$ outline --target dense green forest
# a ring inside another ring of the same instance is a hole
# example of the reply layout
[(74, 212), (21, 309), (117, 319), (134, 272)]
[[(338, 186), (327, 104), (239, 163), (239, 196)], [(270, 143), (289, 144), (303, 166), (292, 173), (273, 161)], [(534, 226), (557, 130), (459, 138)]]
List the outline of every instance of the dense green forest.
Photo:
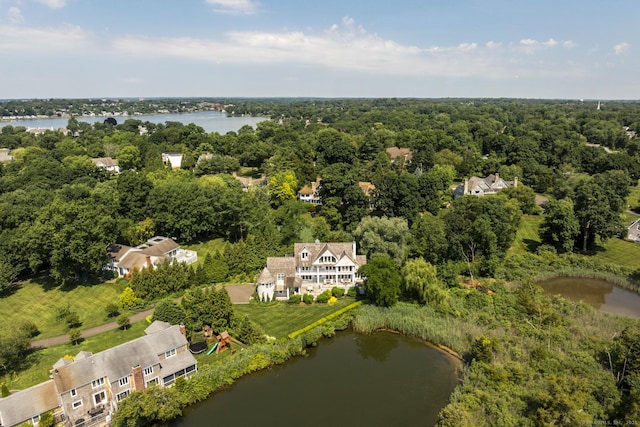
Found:
[[(109, 242), (137, 245), (153, 235), (168, 235), (183, 244), (223, 239), (223, 250), (209, 254), (198, 270), (183, 271), (179, 285), (138, 277), (131, 279), (136, 298), (150, 301), (201, 283), (251, 279), (264, 265), (267, 256), (289, 254), (295, 241), (358, 241), (359, 251), (371, 258), (365, 269), (367, 295), (377, 306), (392, 307), (401, 299), (432, 308), (443, 318), (473, 320), (467, 310), (491, 307), (496, 317), (479, 322), (503, 335), (504, 346), (510, 345), (508, 326), (527, 328), (527, 319), (540, 336), (569, 341), (574, 324), (557, 316), (583, 316), (581, 310), (543, 299), (533, 287), (511, 292), (490, 280), (523, 281), (543, 271), (572, 268), (610, 272), (634, 280), (638, 266), (599, 263), (588, 257), (607, 239), (626, 236), (621, 214), (637, 206), (627, 206), (627, 197), (640, 177), (640, 103), (611, 101), (602, 103), (573, 101), (495, 100), (344, 99), (328, 100), (243, 99), (219, 101), (234, 106), (235, 113), (268, 114), (273, 119), (223, 135), (205, 132), (197, 125), (172, 122), (157, 124), (130, 119), (116, 125), (98, 123), (91, 125), (70, 118), (66, 132), (52, 130), (36, 136), (22, 127), (4, 126), (0, 131), (0, 148), (10, 149), (15, 161), (0, 163), (0, 296), (14, 292), (17, 279), (45, 273), (64, 285), (100, 276)], [(555, 413), (562, 412), (557, 389), (535, 396), (530, 414), (522, 409), (524, 394), (507, 409), (485, 396), (472, 399), (470, 385), (484, 389), (526, 378), (533, 384), (536, 375), (558, 375), (567, 369), (598, 369), (599, 386), (568, 383), (566, 376), (544, 387), (561, 387), (563, 397), (578, 388), (585, 396), (573, 411), (587, 410), (592, 419), (612, 419), (625, 411), (637, 415), (637, 367), (629, 366), (618, 380), (604, 377), (637, 356), (638, 332), (618, 330), (616, 341), (584, 332), (584, 340), (599, 339), (594, 345), (558, 346), (567, 356), (558, 360), (533, 338), (521, 351), (535, 351), (536, 372), (529, 366), (501, 367), (512, 359), (525, 364), (530, 360), (517, 355), (501, 356), (492, 336), (471, 336), (470, 370), (453, 403), (469, 426), (477, 416), (491, 420), (491, 413), (508, 413), (531, 418), (533, 425), (568, 424)], [(489, 197), (453, 197), (452, 187), (468, 177), (494, 174), (521, 183)], [(523, 253), (509, 253), (523, 217), (541, 216), (541, 243)], [(320, 178), (321, 205), (304, 204), (296, 199), (298, 189)], [(107, 156), (117, 159), (124, 172), (114, 176), (95, 166), (90, 159)], [(484, 282), (498, 298), (480, 290), (456, 300), (462, 278), (472, 285)], [(183, 158), (179, 171), (162, 164), (162, 152), (182, 152)], [(412, 150), (411, 161), (392, 160), (385, 150), (395, 146)], [(243, 190), (241, 182), (232, 175), (266, 179), (266, 185)], [(0, 372), (8, 372), (17, 362), (21, 348), (1, 359)], [(453, 408), (444, 411), (445, 425), (456, 425)], [(2, 330), (1, 340), (27, 332)], [(368, 195), (359, 187), (363, 181), (376, 187)], [(610, 357), (608, 366), (601, 360), (607, 347)], [(585, 359), (576, 368), (574, 356)], [(544, 211), (538, 204), (547, 199)]]

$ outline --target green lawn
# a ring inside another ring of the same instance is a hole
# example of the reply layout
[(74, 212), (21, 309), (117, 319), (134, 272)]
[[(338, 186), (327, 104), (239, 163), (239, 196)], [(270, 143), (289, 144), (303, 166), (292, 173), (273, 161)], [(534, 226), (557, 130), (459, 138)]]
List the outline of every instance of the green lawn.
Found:
[(632, 188), (630, 194), (627, 198), (627, 203), (628, 209), (635, 209), (640, 208), (640, 185), (636, 185), (636, 186)]
[(204, 261), (207, 252), (213, 253), (217, 251), (224, 253), (225, 239), (220, 238), (204, 241), (194, 242), (190, 244), (186, 245), (181, 245), (182, 248), (190, 250), (196, 251), (198, 255), (198, 260), (193, 266), (195, 267)]
[(521, 224), (517, 232), (515, 241), (509, 251), (509, 253), (517, 254), (535, 250), (535, 247), (540, 244), (539, 227), (543, 220), (543, 215), (523, 215), (522, 217)]
[(234, 309), (237, 316), (242, 316), (246, 315), (254, 322), (261, 326), (264, 332), (269, 335), (278, 338), (284, 338), (289, 334), (314, 322), (325, 316), (338, 310), (354, 302), (354, 299), (346, 297), (331, 305), (325, 304), (314, 304), (310, 306), (302, 305), (290, 305), (285, 302), (277, 302), (234, 305)]
[(599, 245), (603, 250), (598, 250), (593, 257), (603, 262), (630, 267), (636, 269), (640, 269), (640, 243), (636, 243), (629, 241), (627, 241), (614, 237)]
[(115, 330), (104, 333), (88, 338), (78, 345), (74, 345), (68, 344), (46, 348), (34, 351), (26, 357), (26, 369), (19, 372), (15, 372), (0, 379), (0, 382), (5, 381), (10, 390), (23, 389), (48, 380), (49, 378), (49, 372), (55, 362), (66, 355), (74, 356), (81, 351), (89, 351), (93, 353), (99, 352), (137, 338), (144, 335), (144, 330), (149, 324), (144, 320), (132, 324), (128, 330)]
[(37, 283), (33, 280), (22, 283), (17, 291), (10, 295), (0, 299), (0, 318), (16, 323), (23, 321), (31, 321), (35, 323), (40, 331), (39, 339), (66, 334), (68, 330), (67, 326), (64, 322), (57, 319), (57, 309), (69, 304), (71, 309), (78, 313), (81, 324), (80, 328), (84, 329), (102, 324), (114, 320), (107, 318), (104, 308), (107, 303), (118, 303), (124, 285), (112, 282), (89, 285), (79, 285), (69, 288), (56, 286), (49, 281), (44, 281), (37, 279), (43, 283)]

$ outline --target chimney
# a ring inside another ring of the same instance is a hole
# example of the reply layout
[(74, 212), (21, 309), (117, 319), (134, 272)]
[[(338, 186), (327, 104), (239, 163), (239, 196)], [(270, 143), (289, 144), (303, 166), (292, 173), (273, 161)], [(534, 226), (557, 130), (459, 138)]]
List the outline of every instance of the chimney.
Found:
[(354, 259), (357, 255), (356, 250), (356, 243), (354, 240), (352, 243), (352, 255)]
[(514, 177), (513, 186), (515, 188), (517, 188), (518, 182), (518, 177), (516, 176)]
[(496, 172), (494, 178), (494, 183), (498, 182), (499, 178), (500, 180), (499, 173)]
[(152, 268), (152, 265), (151, 258), (148, 254), (146, 257), (146, 264), (148, 268)]
[(467, 178), (465, 178), (464, 183), (463, 191), (463, 195), (465, 195), (469, 193), (469, 182)]
[(144, 382), (144, 377), (142, 369), (140, 365), (137, 365), (132, 368), (132, 378), (133, 382), (132, 386), (135, 391), (144, 391), (145, 387)]
[(184, 324), (180, 324), (179, 326), (181, 334), (186, 337), (186, 328)]

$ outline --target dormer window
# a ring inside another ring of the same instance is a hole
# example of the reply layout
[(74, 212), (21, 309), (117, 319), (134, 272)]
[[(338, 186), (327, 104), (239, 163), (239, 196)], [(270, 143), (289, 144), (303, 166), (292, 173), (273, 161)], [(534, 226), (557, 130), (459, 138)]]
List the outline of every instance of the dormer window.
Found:
[(307, 260), (309, 257), (309, 253), (305, 248), (300, 254), (301, 260)]

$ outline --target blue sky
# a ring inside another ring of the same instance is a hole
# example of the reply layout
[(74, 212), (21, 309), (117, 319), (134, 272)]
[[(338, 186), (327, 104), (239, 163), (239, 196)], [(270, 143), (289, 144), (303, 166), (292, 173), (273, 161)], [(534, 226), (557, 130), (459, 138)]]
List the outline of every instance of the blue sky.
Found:
[(392, 0), (131, 0), (0, 0), (0, 98), (152, 97), (156, 96), (251, 97), (503, 97), (593, 99), (640, 99), (640, 31), (636, 20), (640, 12), (640, 0)]

